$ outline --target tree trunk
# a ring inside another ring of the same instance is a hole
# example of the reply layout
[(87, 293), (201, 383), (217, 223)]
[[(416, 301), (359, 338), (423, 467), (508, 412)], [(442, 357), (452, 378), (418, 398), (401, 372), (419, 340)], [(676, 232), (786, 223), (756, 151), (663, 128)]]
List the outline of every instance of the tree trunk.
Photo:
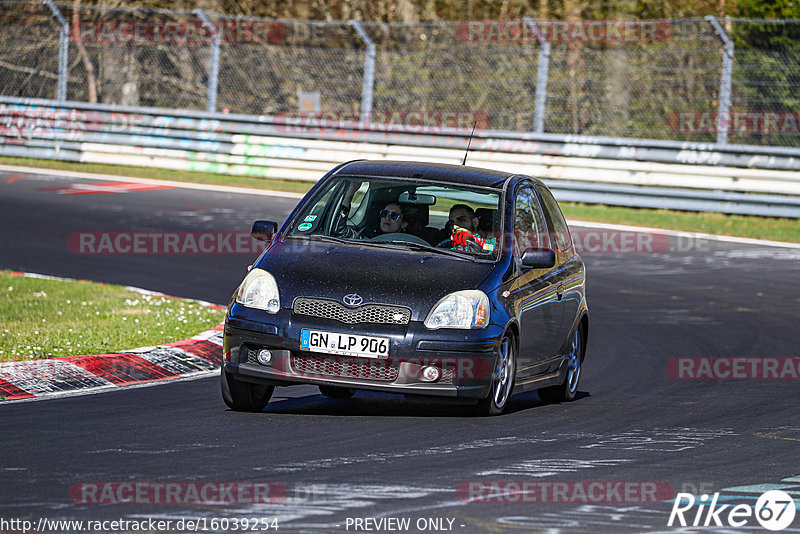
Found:
[[(88, 103), (98, 103), (97, 88), (97, 82), (95, 74), (95, 69), (87, 52), (83, 44), (79, 38), (75, 38), (75, 42), (84, 65), (86, 71), (88, 98)], [(81, 0), (74, 0), (73, 5), (73, 18), (72, 23), (73, 27), (73, 31), (79, 31), (80, 25), (80, 8)]]

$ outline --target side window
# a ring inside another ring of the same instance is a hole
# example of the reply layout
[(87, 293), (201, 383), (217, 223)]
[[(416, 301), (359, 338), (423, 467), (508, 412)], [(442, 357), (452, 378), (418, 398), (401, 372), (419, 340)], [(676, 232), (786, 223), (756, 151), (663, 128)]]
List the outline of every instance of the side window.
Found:
[(314, 219), (321, 217), (324, 213), (325, 208), (329, 202), (333, 193), (333, 189), (331, 188), (317, 201), (309, 211), (308, 215), (316, 217)]
[(545, 208), (553, 225), (553, 240), (559, 251), (569, 251), (573, 245), (567, 224), (557, 203), (551, 192), (543, 187), (537, 188), (541, 196)]
[(532, 188), (527, 187), (518, 192), (515, 202), (515, 210), (514, 233), (516, 246), (514, 251), (518, 254), (528, 248), (550, 248), (550, 241), (542, 212), (535, 194)]
[(350, 209), (347, 215), (348, 221), (355, 223), (359, 223), (363, 220), (368, 204), (364, 202), (370, 187), (370, 181), (361, 182), (357, 181), (350, 181), (344, 194), (343, 203), (346, 204), (349, 202)]
[(306, 235), (320, 232), (325, 225), (324, 220), (327, 206), (331, 199), (335, 188), (329, 187), (319, 199), (317, 199), (311, 207), (307, 208), (304, 215), (296, 221), (291, 233), (294, 235)]
[(320, 192), (320, 196), (314, 200), (312, 205), (307, 208), (301, 218), (298, 219), (293, 230), (293, 235), (305, 235), (320, 234), (341, 236), (345, 230), (347, 224), (352, 218), (354, 213), (361, 208), (368, 185), (360, 181), (344, 180), (337, 180), (329, 183), (326, 189)]

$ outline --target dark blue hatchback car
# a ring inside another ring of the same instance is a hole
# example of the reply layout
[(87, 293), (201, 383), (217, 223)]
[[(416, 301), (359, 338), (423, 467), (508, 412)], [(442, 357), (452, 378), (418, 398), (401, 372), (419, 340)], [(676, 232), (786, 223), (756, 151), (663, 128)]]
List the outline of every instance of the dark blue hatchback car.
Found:
[(235, 411), (262, 411), (276, 387), (313, 383), (326, 397), (349, 398), (359, 389), (448, 398), (476, 405), (477, 412), (487, 415), (502, 413), (512, 393), (536, 389), (544, 400), (565, 401), (575, 399), (588, 338), (588, 311), (585, 294), (585, 266), (572, 245), (569, 230), (554, 197), (541, 181), (530, 177), (471, 167), (414, 162), (356, 161), (340, 165), (324, 176), (300, 202), (279, 230), (275, 221), (255, 221), (251, 235), (269, 242), (232, 297), (226, 316), (221, 384), (224, 402)]

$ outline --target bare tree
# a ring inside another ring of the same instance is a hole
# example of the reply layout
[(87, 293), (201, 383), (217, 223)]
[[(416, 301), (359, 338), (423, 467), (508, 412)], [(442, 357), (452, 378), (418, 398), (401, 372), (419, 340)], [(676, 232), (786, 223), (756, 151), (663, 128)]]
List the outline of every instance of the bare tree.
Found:
[[(97, 83), (94, 66), (80, 38), (76, 38), (75, 42), (82, 60), (86, 72), (87, 80), (88, 102), (92, 103), (97, 103), (98, 99), (97, 92)], [(72, 23), (74, 31), (77, 31), (80, 26), (80, 12), (81, 0), (74, 0), (73, 5)]]

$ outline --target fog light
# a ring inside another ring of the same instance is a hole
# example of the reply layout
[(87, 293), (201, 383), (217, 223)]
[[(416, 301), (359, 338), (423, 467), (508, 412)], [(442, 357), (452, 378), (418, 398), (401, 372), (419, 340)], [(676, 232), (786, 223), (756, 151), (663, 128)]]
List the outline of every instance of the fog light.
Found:
[(440, 372), (438, 368), (434, 366), (427, 366), (422, 369), (421, 376), (421, 380), (428, 382), (434, 382), (440, 378)]
[(271, 363), (272, 357), (271, 351), (266, 349), (260, 349), (257, 355), (257, 360), (260, 364), (264, 365), (268, 365)]

